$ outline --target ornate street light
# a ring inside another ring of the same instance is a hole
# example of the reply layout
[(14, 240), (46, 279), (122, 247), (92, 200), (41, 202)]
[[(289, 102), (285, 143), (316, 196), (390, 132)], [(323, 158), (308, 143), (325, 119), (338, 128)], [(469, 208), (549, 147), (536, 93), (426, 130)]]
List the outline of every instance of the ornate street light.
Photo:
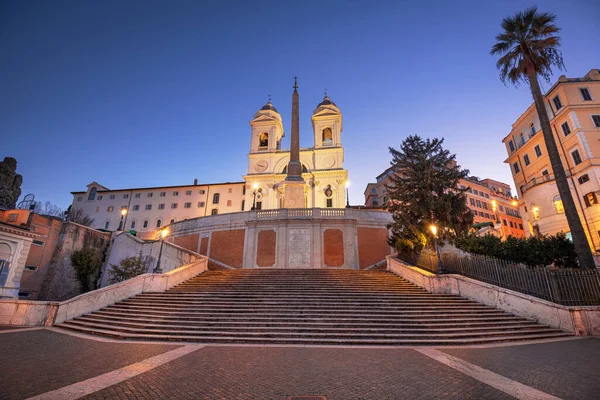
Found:
[(121, 209), (121, 217), (118, 229), (116, 230), (121, 231), (124, 229), (124, 218), (127, 213), (127, 209), (126, 208), (122, 208), (124, 209)]
[(169, 234), (169, 230), (167, 228), (160, 230), (161, 240), (159, 254), (156, 266), (153, 271), (153, 273), (162, 273), (162, 270), (160, 266), (161, 263), (162, 249), (165, 237)]
[(434, 238), (434, 244), (436, 251), (437, 258), (438, 262), (437, 263), (438, 265), (436, 273), (441, 274), (446, 272), (444, 268), (442, 263), (440, 251), (438, 243), (437, 236), (438, 229), (436, 225), (432, 224), (431, 223), (430, 228)]

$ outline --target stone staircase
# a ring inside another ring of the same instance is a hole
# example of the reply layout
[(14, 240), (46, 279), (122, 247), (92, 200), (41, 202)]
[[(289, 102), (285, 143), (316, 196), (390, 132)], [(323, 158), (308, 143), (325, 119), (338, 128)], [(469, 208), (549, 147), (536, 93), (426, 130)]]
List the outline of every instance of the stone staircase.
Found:
[(57, 326), (86, 333), (133, 340), (161, 340), (215, 343), (295, 344), (306, 345), (458, 345), (553, 338), (565, 336), (569, 334), (455, 295), (432, 294), (388, 272), (326, 269), (298, 270), (248, 270), (208, 271), (164, 293), (144, 293), (92, 313), (75, 318)]

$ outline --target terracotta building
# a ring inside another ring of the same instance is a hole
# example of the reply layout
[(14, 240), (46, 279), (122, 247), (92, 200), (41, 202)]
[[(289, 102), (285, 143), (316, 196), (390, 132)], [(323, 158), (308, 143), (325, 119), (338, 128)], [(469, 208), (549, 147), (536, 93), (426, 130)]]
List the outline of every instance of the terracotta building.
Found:
[[(563, 75), (547, 92), (544, 97), (554, 137), (566, 172), (573, 197), (592, 249), (600, 252), (600, 207), (598, 201), (600, 186), (600, 76), (600, 70), (593, 69), (581, 78), (568, 78)], [(568, 234), (569, 229), (548, 156), (535, 105), (533, 104), (513, 123), (511, 131), (503, 140), (508, 154), (506, 161), (510, 166), (515, 184), (521, 199), (519, 205), (528, 235), (541, 234), (555, 234), (562, 231)]]

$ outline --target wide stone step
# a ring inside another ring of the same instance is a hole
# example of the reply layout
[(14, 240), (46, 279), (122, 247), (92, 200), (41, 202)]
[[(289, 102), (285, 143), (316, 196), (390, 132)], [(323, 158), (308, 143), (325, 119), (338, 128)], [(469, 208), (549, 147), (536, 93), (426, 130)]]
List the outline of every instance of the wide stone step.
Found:
[(401, 339), (418, 338), (474, 338), (482, 336), (490, 337), (517, 333), (523, 335), (527, 334), (548, 333), (561, 333), (561, 330), (543, 327), (538, 327), (523, 329), (513, 332), (500, 330), (482, 331), (470, 330), (466, 332), (450, 332), (446, 331), (429, 333), (415, 332), (400, 333), (380, 332), (349, 331), (331, 333), (319, 332), (297, 332), (299, 331), (285, 332), (276, 331), (252, 332), (246, 331), (240, 332), (236, 332), (229, 330), (215, 331), (217, 330), (191, 330), (187, 329), (166, 331), (157, 329), (137, 328), (131, 328), (120, 326), (95, 323), (82, 323), (78, 321), (68, 321), (67, 325), (76, 325), (99, 329), (109, 329), (113, 331), (131, 333), (158, 334), (167, 334), (173, 337), (191, 335), (198, 337), (218, 335), (224, 335), (232, 337), (247, 338), (251, 337), (278, 338), (299, 338), (312, 339), (325, 338), (340, 339), (344, 338), (348, 339), (357, 338)]
[(282, 325), (277, 324), (249, 325), (197, 324), (183, 323), (156, 323), (152, 321), (140, 321), (105, 319), (90, 316), (74, 318), (73, 322), (108, 324), (133, 328), (173, 330), (231, 331), (242, 332), (259, 332), (266, 331), (289, 332), (317, 332), (326, 333), (349, 332), (412, 333), (469, 332), (492, 331), (519, 330), (536, 328), (536, 324), (527, 322), (504, 324), (491, 324), (487, 326), (436, 326), (412, 324), (393, 325), (387, 324), (371, 324), (340, 326), (310, 324)]
[(334, 299), (328, 300), (307, 298), (305, 299), (292, 299), (280, 300), (259, 298), (253, 299), (220, 299), (212, 298), (193, 300), (160, 298), (140, 298), (136, 297), (120, 302), (120, 304), (128, 304), (139, 303), (157, 305), (161, 304), (178, 305), (213, 305), (217, 306), (242, 303), (248, 305), (287, 305), (302, 306), (308, 304), (315, 304), (329, 306), (391, 306), (414, 305), (431, 305), (442, 304), (465, 305), (474, 305), (478, 303), (465, 299), (456, 299), (452, 300), (436, 299), (411, 299), (383, 300), (379, 301), (373, 300), (366, 301), (366, 300), (349, 299), (345, 300)]
[(536, 325), (536, 322), (517, 317), (495, 318), (486, 319), (482, 321), (474, 319), (463, 319), (442, 321), (438, 319), (420, 320), (388, 320), (382, 321), (378, 319), (341, 319), (332, 321), (328, 319), (313, 319), (286, 321), (271, 318), (255, 319), (204, 318), (192, 318), (188, 319), (180, 318), (145, 316), (118, 314), (114, 315), (104, 312), (96, 312), (77, 318), (111, 321), (121, 321), (163, 325), (178, 325), (236, 326), (256, 327), (265, 326), (298, 327), (387, 327), (396, 328), (411, 327), (440, 328), (444, 327), (495, 326), (518, 324)]
[(507, 334), (500, 337), (491, 337), (487, 336), (475, 338), (427, 338), (379, 339), (369, 338), (365, 339), (353, 338), (336, 339), (326, 338), (274, 338), (254, 337), (242, 338), (225, 336), (206, 336), (202, 337), (189, 335), (181, 336), (173, 336), (161, 334), (143, 334), (137, 333), (133, 334), (104, 329), (93, 328), (63, 323), (56, 326), (91, 334), (100, 335), (121, 339), (136, 340), (169, 341), (207, 343), (233, 343), (256, 344), (286, 344), (309, 345), (368, 345), (391, 346), (405, 346), (414, 345), (431, 346), (497, 343), (507, 341), (537, 340), (569, 336), (564, 332), (552, 333), (547, 332), (534, 334)]

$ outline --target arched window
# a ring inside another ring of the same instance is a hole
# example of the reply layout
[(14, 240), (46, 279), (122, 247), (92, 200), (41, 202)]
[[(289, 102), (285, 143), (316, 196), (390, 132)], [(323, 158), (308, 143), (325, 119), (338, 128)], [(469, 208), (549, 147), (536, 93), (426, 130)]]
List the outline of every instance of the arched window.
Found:
[(162, 224), (162, 220), (160, 219), (158, 219), (156, 223), (156, 228), (160, 228)]
[(105, 223), (105, 227), (104, 229), (108, 230), (110, 225), (110, 221), (106, 221)]
[(268, 137), (269, 137), (268, 133), (264, 132), (259, 135), (259, 147), (268, 147)]
[(0, 287), (3, 287), (6, 283), (8, 276), (10, 264), (11, 256), (11, 249), (9, 245), (4, 243), (0, 243)]
[(134, 220), (132, 220), (130, 225), (130, 229), (135, 229), (136, 223), (136, 221)]
[(322, 140), (324, 145), (331, 145), (332, 143), (332, 130), (328, 127), (322, 130)]
[(143, 223), (143, 227), (144, 229), (148, 227), (149, 222), (148, 220), (144, 220)]
[(564, 208), (560, 195), (556, 195), (553, 199), (553, 203), (556, 209), (557, 213), (564, 213)]
[(531, 137), (536, 134), (536, 129), (534, 124), (533, 121), (530, 125), (530, 137)]
[(170, 225), (171, 224), (175, 223), (175, 219), (173, 217), (170, 221)]
[(218, 213), (218, 209), (212, 209), (211, 211), (211, 215), (217, 215)]
[(95, 187), (93, 187), (90, 191), (88, 198), (88, 200), (95, 200), (96, 195), (97, 191), (97, 188)]

